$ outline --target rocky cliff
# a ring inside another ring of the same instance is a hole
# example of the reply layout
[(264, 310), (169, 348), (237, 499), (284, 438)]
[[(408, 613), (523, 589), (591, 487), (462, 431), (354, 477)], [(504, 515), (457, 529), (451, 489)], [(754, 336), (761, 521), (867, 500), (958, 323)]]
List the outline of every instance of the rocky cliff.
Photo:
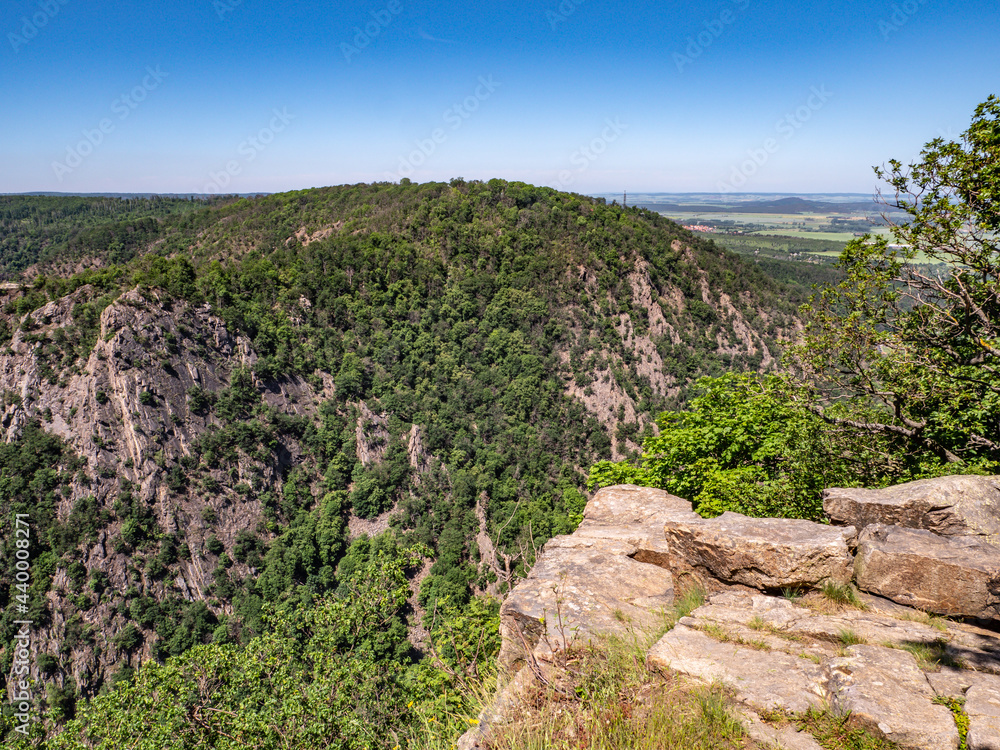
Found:
[(957, 721), (946, 705), (959, 706), (969, 750), (995, 750), (1000, 747), (1000, 555), (995, 532), (1000, 496), (999, 477), (947, 477), (876, 491), (831, 488), (825, 494), (825, 507), (835, 525), (777, 519), (754, 519), (730, 513), (708, 520), (695, 515), (688, 502), (658, 490), (627, 485), (601, 489), (587, 505), (584, 521), (573, 534), (550, 540), (533, 572), (508, 597), (501, 608), (502, 662), (512, 678), (478, 728), (463, 736), (461, 747), (490, 747), (490, 729), (518, 719), (519, 696), (550, 681), (559, 665), (558, 653), (586, 641), (661, 622), (678, 589), (705, 591), (705, 603), (677, 622), (646, 654), (648, 668), (693, 681), (730, 687), (747, 732), (758, 741), (792, 749), (820, 748), (811, 736), (774, 720), (820, 707), (829, 708), (906, 750), (955, 750), (961, 741)]
[[(47, 601), (50, 620), (35, 632), (38, 653), (60, 654), (64, 672), (80, 687), (97, 685), (124, 665), (151, 658), (155, 636), (148, 625), (139, 650), (118, 648), (116, 638), (129, 620), (118, 610), (127, 591), (160, 600), (172, 594), (190, 602), (212, 600), (213, 569), (221, 556), (209, 543), (214, 538), (231, 551), (239, 531), (256, 529), (263, 518), (261, 502), (248, 489), (279, 485), (284, 470), (302, 457), (294, 441), (285, 440), (260, 453), (239, 449), (229, 462), (221, 456), (202, 467), (193, 449), (200, 439), (218, 429), (221, 421), (198, 402), (228, 388), (235, 370), (252, 366), (257, 356), (245, 338), (231, 335), (222, 321), (208, 309), (168, 303), (154, 292), (129, 291), (103, 309), (96, 338), (86, 357), (72, 361), (79, 342), (67, 339), (66, 330), (74, 330), (74, 311), (95, 297), (93, 289), (86, 286), (24, 317), (0, 363), (0, 388), (7, 396), (1, 423), (6, 441), (19, 437), (29, 419), (41, 417), (43, 429), (59, 436), (84, 463), (59, 496), (55, 515), (63, 520), (92, 498), (91, 512), (101, 518), (95, 535), (84, 544), (78, 557), (87, 574), (102, 572), (105, 595), (83, 600), (63, 566), (55, 571)], [(290, 378), (262, 388), (264, 401), (283, 414), (313, 416), (320, 395), (302, 379)], [(159, 550), (155, 540), (163, 535), (188, 552), (168, 561), (169, 571), (150, 564)], [(149, 510), (148, 523), (138, 525), (121, 510), (123, 504)], [(233, 576), (251, 572), (247, 564), (236, 563)], [(72, 631), (86, 630), (88, 636), (73, 638)], [(64, 351), (72, 352), (65, 367)], [(220, 614), (227, 608), (216, 601)]]

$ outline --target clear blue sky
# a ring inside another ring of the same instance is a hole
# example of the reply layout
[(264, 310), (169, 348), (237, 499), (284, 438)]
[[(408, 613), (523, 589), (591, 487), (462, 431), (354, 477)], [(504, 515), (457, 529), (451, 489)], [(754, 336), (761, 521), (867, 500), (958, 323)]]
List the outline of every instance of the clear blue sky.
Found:
[(360, 181), (499, 177), (593, 193), (621, 190), (683, 192), (871, 192), (876, 183), (870, 167), (891, 158), (912, 159), (923, 143), (939, 135), (955, 137), (966, 128), (975, 105), (1000, 89), (1000, 11), (995, 0), (854, 0), (840, 1), (712, 0), (704, 3), (562, 0), (291, 2), (276, 0), (6, 0), (0, 12), (0, 193), (45, 190), (72, 192), (270, 192)]

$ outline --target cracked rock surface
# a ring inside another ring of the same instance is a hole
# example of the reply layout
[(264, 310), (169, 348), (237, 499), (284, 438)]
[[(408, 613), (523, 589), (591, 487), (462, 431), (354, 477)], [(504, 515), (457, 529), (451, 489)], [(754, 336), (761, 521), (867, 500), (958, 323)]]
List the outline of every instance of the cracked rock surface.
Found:
[[(488, 747), (489, 722), (503, 722), (502, 710), (536, 678), (547, 679), (568, 639), (588, 638), (658, 624), (673, 601), (675, 582), (683, 592), (694, 584), (709, 592), (703, 604), (682, 618), (646, 652), (647, 667), (683, 680), (730, 688), (735, 711), (755, 747), (817, 750), (816, 739), (787, 720), (812, 708), (844, 715), (903, 750), (957, 750), (960, 739), (953, 708), (968, 717), (968, 750), (1000, 750), (1000, 639), (998, 610), (1000, 554), (982, 534), (965, 534), (957, 521), (937, 524), (963, 533), (950, 536), (926, 529), (884, 525), (868, 517), (876, 511), (854, 509), (852, 517), (862, 530), (784, 519), (754, 519), (729, 512), (712, 520), (696, 516), (688, 502), (655, 489), (621, 486), (601, 489), (589, 503), (578, 531), (549, 541), (529, 577), (516, 587), (501, 607), (502, 663), (517, 673), (493, 713), (483, 712), (484, 724), (462, 739), (459, 748)], [(919, 514), (882, 516), (922, 523), (953, 517), (962, 503), (932, 501)], [(910, 499), (954, 495), (964, 484), (945, 477), (938, 496), (933, 483), (894, 489)], [(866, 593), (844, 598), (835, 593), (853, 578)], [(955, 623), (934, 613), (974, 614), (982, 619)], [(974, 478), (988, 495), (993, 478)], [(832, 582), (829, 599), (819, 591)], [(954, 606), (937, 606), (935, 602), (960, 602)], [(786, 588), (789, 597), (774, 594)]]

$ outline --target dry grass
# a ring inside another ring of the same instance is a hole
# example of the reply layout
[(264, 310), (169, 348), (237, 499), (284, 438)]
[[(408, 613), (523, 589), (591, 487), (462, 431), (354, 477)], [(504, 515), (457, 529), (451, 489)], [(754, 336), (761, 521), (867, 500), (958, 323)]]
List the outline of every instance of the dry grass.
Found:
[(826, 582), (818, 589), (811, 590), (795, 600), (796, 604), (822, 614), (836, 614), (847, 609), (852, 609), (864, 611), (868, 609), (867, 605), (861, 600), (856, 589), (850, 584), (840, 584), (832, 582)]
[(890, 741), (873, 736), (863, 725), (849, 714), (838, 715), (828, 709), (811, 708), (804, 712), (787, 716), (777, 712), (762, 715), (762, 719), (771, 724), (779, 726), (792, 724), (798, 731), (807, 731), (825, 750), (892, 750), (898, 746)]
[(497, 730), (489, 743), (491, 750), (538, 750), (580, 748), (596, 750), (638, 749), (645, 750), (735, 750), (750, 747), (740, 722), (730, 710), (728, 697), (723, 689), (685, 685), (678, 678), (651, 673), (644, 662), (648, 639), (622, 638), (577, 648), (565, 655), (564, 680), (557, 686), (541, 687), (525, 699), (515, 720)]

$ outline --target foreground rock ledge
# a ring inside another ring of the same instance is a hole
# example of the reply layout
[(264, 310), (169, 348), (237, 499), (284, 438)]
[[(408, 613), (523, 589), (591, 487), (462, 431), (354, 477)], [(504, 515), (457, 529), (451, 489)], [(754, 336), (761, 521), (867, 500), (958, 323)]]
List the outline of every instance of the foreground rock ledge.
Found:
[(585, 548), (555, 547), (547, 550), (538, 560), (528, 579), (521, 582), (502, 604), (500, 615), (502, 643), (498, 661), (511, 673), (524, 665), (528, 653), (547, 661), (552, 650), (562, 650), (570, 643), (583, 642), (595, 634), (621, 632), (632, 626), (642, 629), (653, 627), (673, 602), (673, 578), (670, 572), (655, 566), (638, 562), (619, 552), (619, 542), (612, 542), (610, 546), (589, 545)]
[[(674, 577), (694, 572), (711, 594), (706, 602), (682, 620), (647, 652), (648, 666), (710, 684), (722, 682), (732, 688), (738, 716), (755, 742), (788, 750), (818, 750), (816, 740), (790, 726), (764, 724), (757, 713), (772, 710), (793, 712), (816, 706), (845, 711), (904, 750), (956, 750), (959, 736), (950, 710), (932, 702), (937, 696), (964, 699), (969, 722), (968, 750), (1000, 750), (1000, 636), (995, 630), (936, 619), (906, 605), (918, 604), (926, 611), (961, 612), (1000, 621), (998, 608), (1000, 552), (980, 535), (943, 536), (931, 531), (870, 524), (859, 537), (853, 527), (833, 527), (793, 520), (747, 518), (730, 512), (710, 521), (697, 516), (686, 501), (657, 490), (622, 485), (601, 490), (588, 505), (578, 531), (549, 541), (529, 578), (519, 584), (501, 607), (502, 663), (514, 675), (478, 724), (457, 743), (462, 750), (489, 747), (490, 728), (513, 720), (527, 695), (537, 695), (538, 679), (550, 680), (559, 661), (552, 656), (569, 642), (656, 624), (673, 599)], [(855, 572), (860, 585), (877, 595), (863, 594), (867, 609), (833, 604), (815, 592), (798, 602), (772, 595), (777, 588), (813, 586), (828, 580), (847, 582)]]
[(827, 580), (846, 584), (852, 577), (853, 559), (848, 548), (856, 535), (853, 527), (833, 527), (802, 520), (752, 518), (730, 512), (713, 519), (694, 518), (670, 521), (665, 524), (664, 533), (671, 550), (693, 567), (702, 569), (723, 582), (741, 584), (764, 590), (791, 587), (810, 587)]

